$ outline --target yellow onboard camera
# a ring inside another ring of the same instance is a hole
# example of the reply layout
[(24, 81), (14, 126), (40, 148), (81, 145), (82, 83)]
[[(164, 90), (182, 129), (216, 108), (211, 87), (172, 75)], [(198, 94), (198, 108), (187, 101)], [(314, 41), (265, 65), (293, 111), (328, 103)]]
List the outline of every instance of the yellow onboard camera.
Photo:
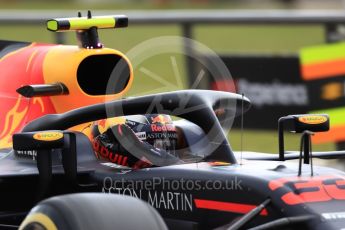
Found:
[(89, 49), (102, 48), (103, 46), (99, 41), (97, 29), (112, 28), (122, 28), (128, 26), (128, 17), (124, 15), (120, 15), (100, 16), (92, 17), (91, 13), (89, 10), (87, 17), (83, 17), (79, 11), (78, 17), (64, 18), (51, 19), (47, 21), (47, 29), (54, 32), (71, 31), (77, 31), (77, 38), (79, 42), (81, 47)]

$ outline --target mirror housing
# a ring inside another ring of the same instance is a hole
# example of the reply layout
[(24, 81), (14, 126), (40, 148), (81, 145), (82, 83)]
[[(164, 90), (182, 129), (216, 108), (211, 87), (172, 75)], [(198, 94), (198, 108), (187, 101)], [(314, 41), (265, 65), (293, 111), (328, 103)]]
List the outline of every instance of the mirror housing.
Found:
[(278, 124), (279, 150), (279, 160), (284, 161), (284, 156), (285, 152), (284, 147), (284, 130), (286, 130), (297, 133), (302, 133), (306, 131), (317, 132), (324, 132), (329, 130), (330, 124), (330, 120), (328, 114), (302, 114), (298, 115), (290, 115), (282, 117), (278, 120)]

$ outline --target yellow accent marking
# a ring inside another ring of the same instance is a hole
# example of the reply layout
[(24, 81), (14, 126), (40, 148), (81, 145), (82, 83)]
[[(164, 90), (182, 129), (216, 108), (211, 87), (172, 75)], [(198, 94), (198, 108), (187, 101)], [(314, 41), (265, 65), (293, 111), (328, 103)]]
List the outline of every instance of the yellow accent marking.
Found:
[(20, 105), (21, 99), (22, 101), (22, 96), (19, 96), (16, 102), (16, 103), (12, 109), (7, 112), (5, 119), (5, 123), (4, 128), (0, 135), (0, 147), (8, 147), (10, 142), (11, 142), (11, 135), (12, 135), (14, 131), (22, 121), (28, 111), (28, 107), (27, 107), (22, 111), (21, 112), (17, 111)]
[(63, 133), (59, 132), (40, 132), (33, 135), (33, 137), (34, 139), (42, 141), (53, 141), (58, 140), (62, 138), (63, 138)]
[(321, 124), (327, 121), (327, 118), (325, 116), (319, 115), (308, 115), (300, 117), (299, 116), (298, 120), (303, 123), (308, 124)]
[(37, 53), (38, 50), (33, 50), (35, 51), (31, 54), (27, 63), (26, 70), (27, 73), (31, 64), (32, 60)]
[(53, 221), (46, 215), (42, 213), (32, 213), (34, 214), (29, 214), (22, 223), (19, 228), (19, 230), (23, 230), (28, 224), (33, 223), (38, 223), (45, 227), (45, 229), (50, 230), (57, 230), (57, 227)]
[(225, 162), (220, 162), (216, 161), (214, 162), (209, 162), (207, 163), (211, 166), (227, 166), (231, 165), (231, 163)]
[(55, 20), (51, 20), (47, 21), (47, 29), (53, 31), (57, 31), (58, 29), (58, 22)]
[(73, 30), (77, 30), (88, 29), (95, 26), (95, 27), (102, 28), (111, 28), (115, 27), (115, 18), (109, 17), (111, 18), (100, 18), (82, 19), (75, 19), (69, 20), (70, 24), (70, 29)]
[(40, 105), (41, 109), (41, 112), (44, 112), (45, 110), (45, 109), (42, 98), (38, 98), (36, 96), (33, 100), (33, 104), (36, 104), (36, 102)]
[(23, 50), (33, 47), (35, 45), (36, 45), (35, 41), (34, 43), (32, 43), (28, 46), (27, 46), (20, 48), (8, 53), (1, 58), (0, 61), (0, 62), (7, 58), (8, 57), (13, 55)]
[[(6, 113), (4, 129), (2, 131), (0, 135), (0, 148), (4, 148), (11, 147), (12, 136), (13, 132), (17, 127), (20, 123), (26, 114), (29, 108), (25, 108), (22, 112), (17, 112), (17, 110), (20, 104), (21, 96), (19, 96), (14, 107)], [(13, 55), (26, 49), (30, 49), (32, 47), (36, 45), (36, 43), (34, 42), (27, 46), (20, 48), (8, 53), (1, 58), (0, 57), (0, 62)], [(10, 124), (10, 119), (12, 118), (11, 128), (9, 128)], [(10, 131), (7, 130), (10, 129)]]
[(126, 118), (122, 117), (114, 117), (99, 121), (98, 122), (98, 130), (101, 134), (105, 132), (106, 130), (115, 125), (120, 124), (125, 124), (126, 120)]

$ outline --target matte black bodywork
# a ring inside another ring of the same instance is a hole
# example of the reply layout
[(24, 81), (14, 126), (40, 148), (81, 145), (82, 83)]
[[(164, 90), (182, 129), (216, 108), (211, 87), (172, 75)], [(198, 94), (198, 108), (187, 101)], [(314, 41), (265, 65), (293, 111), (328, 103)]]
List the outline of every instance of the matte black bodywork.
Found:
[[(292, 162), (266, 161), (257, 156), (257, 160), (245, 160), (239, 165), (222, 131), (214, 110), (221, 108), (227, 109), (230, 117), (245, 111), (249, 108), (249, 99), (229, 93), (204, 91), (181, 91), (169, 93), (123, 100), (81, 108), (64, 114), (45, 116), (29, 124), (23, 131), (54, 130), (63, 130), (79, 123), (101, 119), (110, 115), (117, 116), (143, 113), (155, 98), (164, 109), (154, 108), (151, 113), (163, 113), (179, 116), (197, 124), (204, 132), (214, 150), (209, 154), (205, 154), (201, 162), (190, 163), (137, 170), (133, 170), (110, 163), (97, 160), (93, 151), (91, 143), (85, 135), (76, 132), (77, 179), (74, 185), (65, 174), (66, 169), (61, 162), (63, 149), (51, 150), (53, 178), (45, 197), (77, 192), (92, 192), (115, 193), (137, 197), (145, 200), (157, 209), (164, 218), (171, 229), (210, 229), (232, 225), (241, 217), (269, 198), (269, 203), (259, 214), (243, 225), (243, 229), (254, 227), (277, 220), (284, 224), (278, 225), (282, 229), (342, 229), (345, 225), (345, 173), (334, 169), (314, 166), (314, 176), (310, 176), (310, 168), (304, 165), (301, 177), (297, 177), (298, 165)], [(0, 161), (0, 183), (1, 223), (17, 225), (29, 209), (35, 205), (40, 181), (34, 155), (18, 156), (11, 150), (3, 150), (3, 157)], [(176, 110), (180, 105), (181, 98), (190, 99), (182, 110)], [(197, 105), (204, 105), (195, 110), (187, 110)], [(215, 124), (218, 135), (212, 128)], [(238, 110), (229, 111), (230, 107)], [(292, 219), (281, 219), (288, 217)]]

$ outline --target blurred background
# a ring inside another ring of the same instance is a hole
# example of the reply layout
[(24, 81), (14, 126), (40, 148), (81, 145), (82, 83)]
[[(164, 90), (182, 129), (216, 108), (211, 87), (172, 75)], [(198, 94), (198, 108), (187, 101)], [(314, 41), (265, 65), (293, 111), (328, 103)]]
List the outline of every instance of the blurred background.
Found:
[[(343, 39), (344, 30), (340, 22), (330, 22), (323, 15), (326, 10), (329, 14), (343, 12), (345, 16), (345, 1), (340, 0), (152, 0), (16, 0), (0, 0), (0, 39), (5, 40), (32, 41), (51, 43), (59, 42), (69, 44), (76, 44), (75, 33), (66, 33), (60, 36), (46, 30), (44, 19), (50, 15), (54, 17), (76, 16), (77, 12), (82, 11), (85, 15), (87, 10), (92, 10), (96, 16), (105, 13), (129, 15), (129, 28), (99, 31), (100, 39), (107, 47), (114, 48), (126, 53), (146, 40), (163, 36), (187, 36), (205, 45), (217, 53), (229, 68), (235, 81), (231, 82), (217, 82), (216, 78), (208, 79), (206, 85), (199, 85), (203, 88), (230, 90), (234, 86), (250, 98), (254, 90), (267, 91), (269, 97), (274, 98), (278, 91), (285, 92), (288, 99), (296, 95), (303, 97), (303, 91), (314, 92), (301, 76), (302, 56), (305, 48), (329, 44), (336, 44)], [(252, 98), (255, 102), (253, 110), (244, 116), (243, 149), (250, 151), (278, 152), (278, 140), (276, 128), (277, 117), (299, 112), (322, 111), (326, 109), (342, 107), (344, 80), (337, 74), (334, 84), (342, 84), (329, 89), (343, 91), (339, 97), (333, 96), (334, 100), (342, 100), (332, 103), (332, 99), (318, 98), (316, 105), (310, 105), (314, 95), (308, 95), (308, 105), (276, 100), (270, 103), (260, 102), (257, 97)], [(193, 79), (198, 72), (198, 65), (190, 67), (191, 62), (182, 54), (171, 54), (167, 53), (149, 58), (139, 63), (135, 70), (135, 80), (129, 95), (135, 95), (190, 87)], [(233, 15), (256, 17), (271, 16), (277, 18), (281, 15), (300, 19), (292, 22), (264, 22), (258, 23), (254, 20), (244, 23), (227, 22), (211, 23), (192, 23), (171, 22), (164, 24), (159, 22), (159, 17), (173, 17), (175, 13), (182, 17), (191, 15), (217, 17)], [(332, 150), (342, 147), (343, 141), (338, 138), (314, 145), (314, 150)], [(230, 131), (230, 141), (235, 151), (241, 147), (241, 133), (238, 127)], [(287, 134), (286, 150), (299, 150), (299, 135)], [(159, 16), (154, 23), (140, 23), (138, 19), (132, 25), (131, 18), (139, 15), (146, 17)], [(42, 20), (34, 23), (27, 21), (15, 21), (16, 16), (37, 17), (42, 15)], [(174, 82), (172, 64), (176, 66), (181, 79), (177, 85)], [(167, 88), (162, 86), (162, 81), (153, 80), (153, 75), (174, 83)], [(305, 17), (301, 17), (297, 11), (306, 11)], [(310, 18), (316, 18), (320, 16), (317, 22), (310, 23)], [(317, 85), (329, 83), (311, 82), (312, 86)], [(182, 43), (179, 49), (186, 51)], [(301, 87), (301, 91), (292, 91)], [(307, 49), (305, 56), (310, 56)], [(14, 21), (5, 21), (6, 18)], [(207, 57), (207, 53), (202, 55)]]

